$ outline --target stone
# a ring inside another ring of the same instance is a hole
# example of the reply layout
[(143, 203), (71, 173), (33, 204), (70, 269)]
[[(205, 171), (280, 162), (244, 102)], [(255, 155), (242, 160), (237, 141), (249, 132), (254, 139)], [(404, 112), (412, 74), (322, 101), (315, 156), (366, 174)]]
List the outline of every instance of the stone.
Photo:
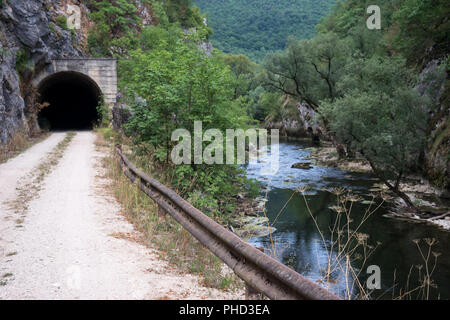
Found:
[(240, 237), (244, 239), (247, 239), (259, 237), (263, 237), (275, 232), (276, 228), (269, 226), (269, 218), (262, 216), (253, 217), (247, 216), (243, 216), (236, 219), (232, 222), (233, 228), (232, 230)]
[(296, 163), (290, 168), (301, 169), (307, 170), (312, 169), (312, 164), (309, 162), (299, 162), (301, 163)]

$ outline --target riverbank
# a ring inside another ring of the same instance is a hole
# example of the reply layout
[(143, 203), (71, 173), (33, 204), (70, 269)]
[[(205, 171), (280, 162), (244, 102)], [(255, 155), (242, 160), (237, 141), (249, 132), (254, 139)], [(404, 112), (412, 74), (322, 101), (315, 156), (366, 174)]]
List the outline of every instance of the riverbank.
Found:
[[(400, 198), (389, 190), (387, 186), (381, 182), (375, 183), (370, 191), (375, 192), (380, 192), (388, 194), (395, 208), (390, 217), (405, 219), (434, 224), (447, 230), (450, 230), (450, 199), (446, 199), (445, 192), (433, 186), (429, 181), (422, 177), (417, 175), (408, 175), (400, 185), (400, 189), (407, 194), (416, 206), (425, 212), (423, 218), (407, 210), (405, 202)], [(310, 153), (307, 159), (311, 161), (314, 165), (326, 167), (337, 168), (346, 171), (358, 173), (366, 173), (371, 174), (372, 170), (369, 163), (362, 158), (357, 156), (353, 159), (339, 159), (338, 154), (335, 147), (328, 145), (306, 148)]]
[[(358, 230), (358, 240), (373, 248), (378, 247), (367, 261), (368, 265), (378, 265), (382, 271), (381, 278), (382, 290), (373, 293), (374, 300), (390, 290), (394, 284), (397, 292), (401, 289), (407, 291), (420, 285), (422, 277), (415, 272), (410, 273), (411, 267), (421, 263), (421, 258), (416, 243), (418, 239), (437, 239), (432, 251), (438, 253), (446, 253), (450, 242), (450, 232), (429, 223), (419, 223), (397, 218), (389, 218), (394, 200), (388, 195), (383, 195), (384, 203), (379, 199), (373, 199), (373, 195), (379, 193), (379, 182), (369, 173), (356, 173), (335, 168), (317, 165), (316, 161), (311, 158), (311, 147), (315, 147), (311, 140), (279, 142), (279, 148), (275, 149), (279, 156), (279, 165), (276, 174), (269, 174), (265, 168), (269, 167), (272, 154), (262, 155), (259, 161), (255, 161), (243, 167), (248, 178), (258, 180), (263, 187), (259, 195), (264, 199), (264, 213), (260, 213), (260, 217), (267, 217), (271, 225), (276, 231), (266, 236), (251, 237), (247, 242), (251, 245), (262, 248), (273, 257), (313, 281), (324, 283), (324, 272), (329, 264), (329, 258), (334, 257), (339, 248), (334, 245), (337, 233), (333, 227), (337, 220), (344, 221), (344, 213), (338, 197), (346, 201), (347, 212), (351, 212), (350, 230)], [(433, 276), (434, 283), (439, 284), (439, 295), (446, 298), (450, 296), (449, 292), (442, 284), (447, 282), (450, 266), (449, 255), (442, 254), (438, 260), (438, 265)], [(344, 272), (336, 274), (330, 287), (336, 293), (343, 296), (348, 288)], [(366, 272), (365, 268), (361, 268), (362, 261), (355, 256), (352, 265), (361, 272), (362, 278)], [(312, 163), (308, 168), (296, 168), (295, 163)], [(422, 251), (426, 248), (426, 241), (420, 240)], [(368, 210), (374, 213), (366, 220)], [(350, 196), (343, 194), (346, 190), (350, 192)], [(321, 238), (326, 242), (323, 246)]]

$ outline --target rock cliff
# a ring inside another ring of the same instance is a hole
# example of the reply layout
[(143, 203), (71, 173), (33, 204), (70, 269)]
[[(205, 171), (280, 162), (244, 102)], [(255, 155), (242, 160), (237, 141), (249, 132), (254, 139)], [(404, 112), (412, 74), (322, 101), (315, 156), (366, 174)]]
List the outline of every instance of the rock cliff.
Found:
[(48, 64), (55, 58), (68, 56), (75, 57), (84, 55), (82, 45), (87, 36), (81, 32), (70, 31), (64, 24), (64, 18), (57, 19), (66, 15), (67, 5), (72, 4), (78, 5), (84, 10), (88, 10), (80, 1), (55, 0), (1, 0), (0, 5), (0, 92), (0, 144), (6, 144), (17, 134), (21, 132), (29, 136), (36, 128), (35, 117), (29, 116), (33, 111), (33, 88), (29, 84), (35, 73)]

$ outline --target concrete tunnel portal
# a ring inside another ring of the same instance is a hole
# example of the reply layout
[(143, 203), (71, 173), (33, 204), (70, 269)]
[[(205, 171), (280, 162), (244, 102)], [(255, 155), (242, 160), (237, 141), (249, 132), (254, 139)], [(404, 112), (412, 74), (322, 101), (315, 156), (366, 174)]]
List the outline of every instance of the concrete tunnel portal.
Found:
[(32, 82), (37, 91), (37, 102), (48, 106), (44, 107), (38, 114), (38, 122), (41, 128), (52, 130), (69, 130), (92, 129), (99, 119), (97, 108), (100, 103), (104, 103), (111, 108), (116, 103), (117, 89), (117, 68), (115, 59), (105, 58), (76, 58), (53, 59), (36, 77)]
[(42, 104), (48, 103), (48, 106), (42, 109), (39, 114), (38, 119), (40, 127), (52, 130), (71, 130), (92, 129), (99, 119), (99, 115), (97, 111), (97, 106), (103, 102), (101, 91), (95, 82), (87, 76), (77, 72), (67, 71), (53, 74), (42, 80), (38, 88), (38, 102)]

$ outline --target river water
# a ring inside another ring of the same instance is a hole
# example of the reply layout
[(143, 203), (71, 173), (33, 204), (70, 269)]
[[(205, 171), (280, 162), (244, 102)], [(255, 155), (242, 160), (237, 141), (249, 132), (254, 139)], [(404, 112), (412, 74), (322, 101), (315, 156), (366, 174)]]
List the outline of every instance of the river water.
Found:
[[(355, 202), (351, 210), (354, 223), (358, 223), (369, 206), (368, 202), (372, 199), (370, 190), (378, 181), (370, 175), (343, 171), (339, 169), (314, 166), (310, 169), (297, 169), (291, 168), (294, 163), (307, 162), (309, 143), (279, 143), (279, 169), (276, 174), (270, 175), (260, 169), (268, 166), (270, 151), (268, 156), (246, 166), (247, 177), (259, 180), (266, 189), (261, 196), (267, 200), (265, 206), (267, 215), (276, 230), (272, 235), (249, 239), (250, 244), (264, 248), (282, 262), (308, 278), (319, 283), (323, 277), (323, 269), (327, 264), (329, 254), (336, 256), (337, 250), (330, 251), (330, 229), (338, 214), (329, 208), (336, 204), (336, 196), (333, 192), (333, 188), (344, 188), (364, 198), (366, 202)], [(440, 253), (432, 278), (437, 288), (430, 287), (430, 298), (450, 299), (450, 233), (435, 226), (390, 218), (385, 216), (388, 212), (390, 205), (385, 202), (363, 225), (359, 231), (369, 236), (367, 243), (374, 246), (378, 245), (368, 259), (365, 268), (370, 265), (379, 266), (381, 275), (381, 289), (370, 290), (372, 299), (391, 299), (399, 296), (400, 290), (411, 289), (420, 286), (419, 269), (423, 273), (425, 265), (414, 239), (434, 238), (438, 241), (433, 247), (432, 252)], [(346, 289), (351, 280), (346, 280), (345, 272), (337, 271), (332, 274), (333, 281), (329, 283), (329, 289), (342, 296), (350, 291), (355, 298), (359, 291)], [(360, 271), (360, 280), (365, 286), (368, 275), (367, 269), (361, 268), (361, 260), (356, 260), (352, 262), (353, 270)], [(306, 200), (296, 189), (307, 186)], [(434, 255), (430, 254), (430, 270), (434, 265)], [(424, 251), (428, 247), (422, 239), (419, 243)], [(416, 290), (409, 298), (421, 298)], [(319, 223), (317, 227), (306, 206)], [(319, 228), (324, 235), (325, 244), (320, 236)]]

